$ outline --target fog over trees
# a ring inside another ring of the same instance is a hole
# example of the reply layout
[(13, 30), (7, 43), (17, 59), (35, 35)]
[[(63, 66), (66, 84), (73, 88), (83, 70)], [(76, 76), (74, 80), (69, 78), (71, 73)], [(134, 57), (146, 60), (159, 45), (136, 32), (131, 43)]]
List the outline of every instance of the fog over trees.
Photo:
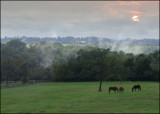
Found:
[[(152, 52), (146, 53), (135, 54), (131, 53), (126, 53), (122, 51), (118, 51), (107, 48), (99, 47), (97, 43), (97, 45), (91, 45), (87, 44), (77, 45), (64, 44), (42, 41), (35, 43), (26, 44), (18, 39), (14, 39), (4, 43), (1, 42), (1, 81), (18, 81), (20, 80), (25, 83), (29, 80), (37, 80), (60, 81), (67, 81), (65, 82), (74, 81), (100, 81), (100, 86), (103, 81), (122, 81), (126, 80), (135, 81), (159, 81), (159, 50), (152, 50)], [(101, 88), (98, 89), (101, 91)]]

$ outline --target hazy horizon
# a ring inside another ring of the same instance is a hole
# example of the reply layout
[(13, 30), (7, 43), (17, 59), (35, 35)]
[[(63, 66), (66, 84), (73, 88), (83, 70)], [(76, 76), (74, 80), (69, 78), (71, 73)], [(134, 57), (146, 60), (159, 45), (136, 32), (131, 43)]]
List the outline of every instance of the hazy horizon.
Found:
[(107, 37), (90, 36), (84, 36), (86, 37), (76, 36), (78, 37), (70, 36), (61, 36), (53, 37), (45, 36), (47, 37), (43, 36), (45, 37), (31, 36), (4, 36), (6, 37), (1, 37), (1, 39), (8, 38), (20, 38), (24, 37), (29, 38), (41, 38), (39, 39), (48, 38), (64, 38), (68, 37), (79, 38), (86, 38), (95, 37), (99, 39), (105, 39), (106, 38), (106, 39), (117, 40), (125, 40), (129, 39), (136, 40), (151, 39), (153, 39), (157, 40), (160, 38), (143, 38), (139, 39), (133, 38), (127, 38), (119, 39), (113, 38), (115, 39)]
[(1, 38), (4, 38), (5, 36), (12, 37), (20, 36), (35, 37), (41, 37), (39, 38), (48, 37), (61, 37), (72, 36), (76, 38), (79, 37), (91, 37), (91, 36), (95, 37), (115, 39), (121, 40), (130, 38), (131, 39), (159, 39), (159, 1), (1, 1)]

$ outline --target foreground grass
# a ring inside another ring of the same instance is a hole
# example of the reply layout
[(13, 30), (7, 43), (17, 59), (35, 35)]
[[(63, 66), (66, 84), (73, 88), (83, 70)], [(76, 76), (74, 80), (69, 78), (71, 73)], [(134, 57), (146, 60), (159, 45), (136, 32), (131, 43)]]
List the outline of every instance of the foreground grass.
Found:
[[(82, 113), (86, 112), (99, 113), (114, 113), (118, 112), (125, 113), (159, 113), (159, 82), (104, 82), (102, 85), (102, 92), (98, 92), (99, 82), (80, 82), (64, 83), (60, 82), (52, 83), (40, 83), (32, 85), (29, 85), (22, 87), (3, 89), (1, 89), (1, 113), (9, 112), (20, 113), (56, 113), (54, 112), (65, 113), (69, 112), (72, 113), (80, 112)], [(124, 93), (117, 93), (111, 92), (109, 95), (108, 90), (108, 86), (118, 86), (116, 87), (122, 86), (126, 89)], [(142, 88), (142, 91), (131, 93), (131, 89), (134, 84), (140, 84)]]

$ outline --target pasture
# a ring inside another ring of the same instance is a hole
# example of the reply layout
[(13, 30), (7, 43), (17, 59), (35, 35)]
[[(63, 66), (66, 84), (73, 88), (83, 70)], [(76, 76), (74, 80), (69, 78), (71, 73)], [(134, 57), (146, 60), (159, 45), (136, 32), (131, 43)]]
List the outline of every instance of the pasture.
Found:
[[(119, 113), (117, 112), (126, 113), (159, 113), (159, 82), (103, 82), (102, 87), (102, 92), (98, 92), (99, 82), (51, 82), (49, 83), (38, 83), (31, 85), (27, 85), (22, 87), (1, 89), (1, 113), (7, 113), (11, 112), (16, 113)], [(124, 87), (124, 93), (114, 93), (112, 90), (109, 95), (108, 88), (110, 86), (116, 86), (119, 88), (120, 86)], [(141, 91), (132, 93), (132, 88), (134, 84), (140, 84), (142, 89)]]

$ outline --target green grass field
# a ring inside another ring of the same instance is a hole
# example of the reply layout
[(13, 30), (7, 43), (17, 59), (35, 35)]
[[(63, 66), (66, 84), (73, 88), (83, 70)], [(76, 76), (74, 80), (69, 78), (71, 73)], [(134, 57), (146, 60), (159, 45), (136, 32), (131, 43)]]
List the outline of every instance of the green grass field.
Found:
[[(90, 113), (88, 112), (95, 113), (119, 113), (117, 112), (126, 113), (159, 113), (159, 82), (104, 82), (102, 85), (102, 92), (98, 92), (99, 82), (70, 82), (66, 83), (62, 82), (55, 82), (57, 83), (51, 82), (53, 83), (39, 83), (32, 85), (28, 85), (21, 87), (13, 88), (1, 89), (1, 113), (13, 112), (16, 113), (59, 113)], [(108, 93), (108, 86), (123, 86), (125, 89), (124, 93), (113, 93), (115, 92)], [(140, 84), (142, 89), (141, 91), (131, 93), (131, 89), (134, 84)]]

